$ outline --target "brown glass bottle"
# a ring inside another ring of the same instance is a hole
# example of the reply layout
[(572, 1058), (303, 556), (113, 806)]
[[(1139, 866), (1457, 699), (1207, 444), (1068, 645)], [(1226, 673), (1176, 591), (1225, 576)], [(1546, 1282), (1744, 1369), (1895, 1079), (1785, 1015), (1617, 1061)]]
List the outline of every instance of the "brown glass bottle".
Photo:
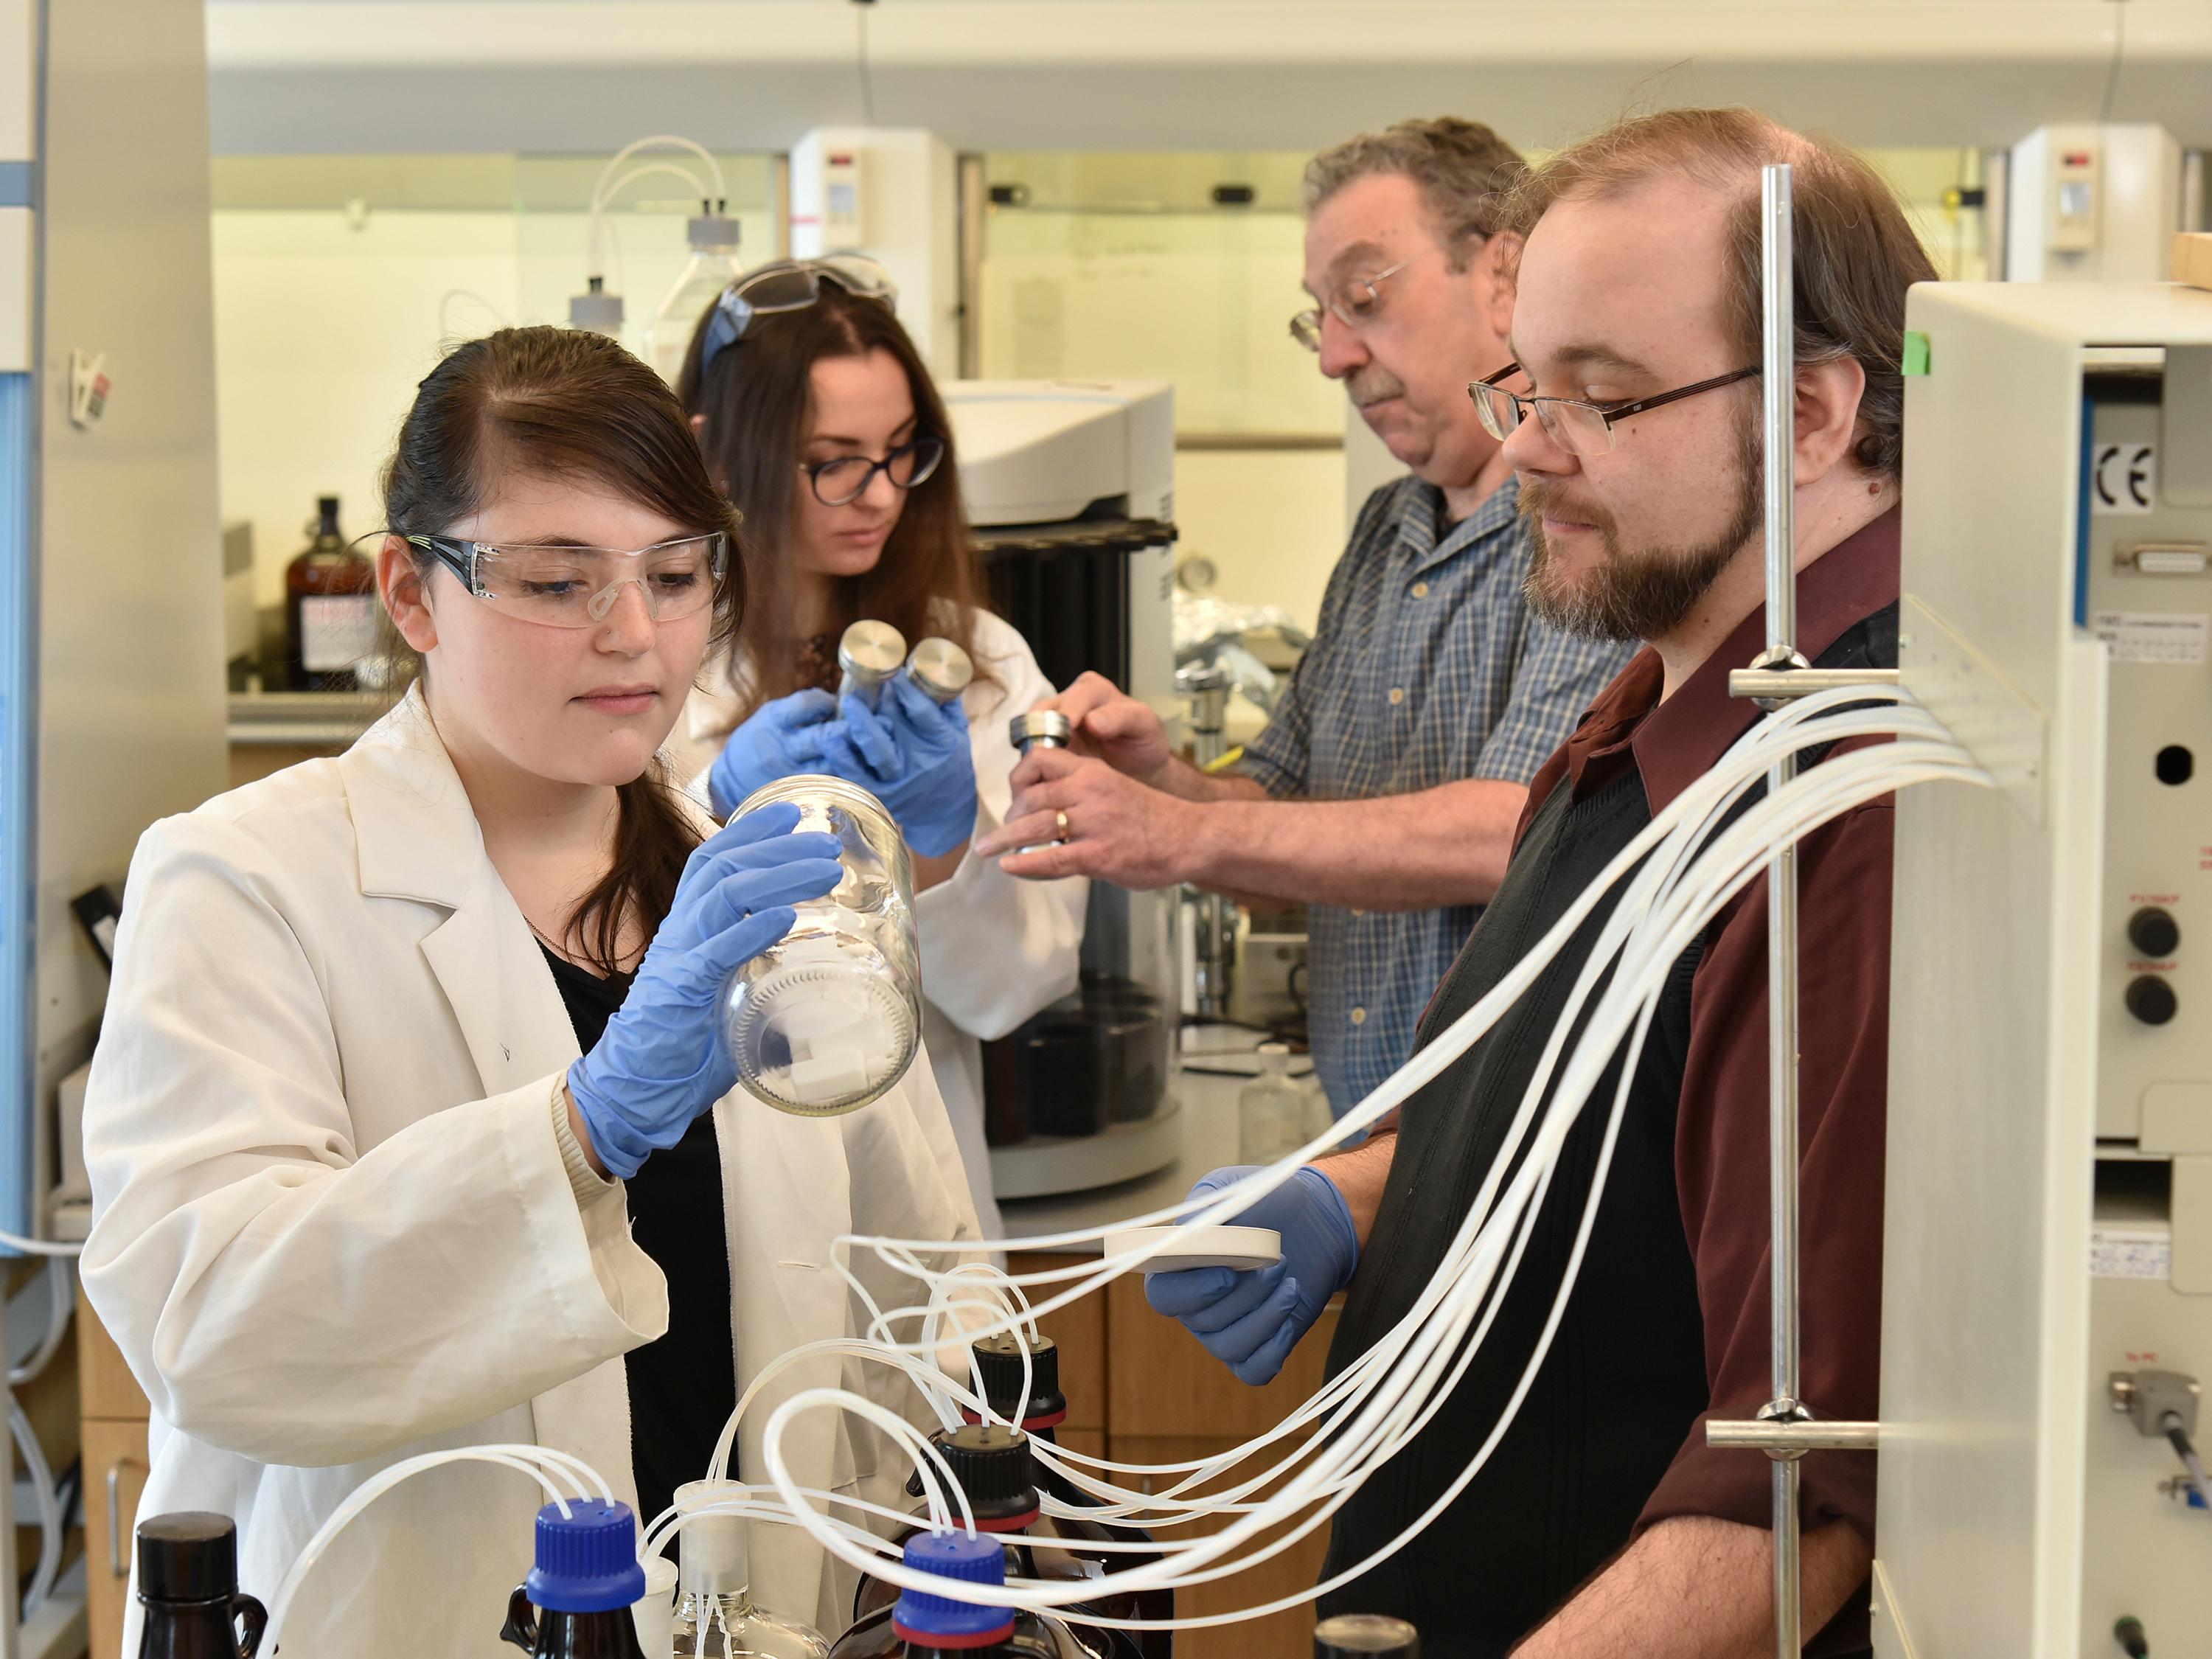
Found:
[(636, 1529), (632, 1512), (626, 1504), (599, 1500), (572, 1500), (565, 1515), (558, 1504), (546, 1504), (536, 1519), (536, 1564), (525, 1583), (513, 1592), (501, 1638), (538, 1659), (643, 1659), (631, 1607), (646, 1595), (645, 1574), (636, 1558)]
[(1032, 1612), (989, 1608), (962, 1601), (957, 1593), (962, 1583), (1000, 1585), (1006, 1582), (1009, 1553), (983, 1538), (960, 1532), (940, 1534), (917, 1532), (901, 1546), (904, 1566), (940, 1575), (947, 1579), (943, 1594), (927, 1594), (908, 1590), (854, 1622), (831, 1650), (830, 1659), (1086, 1659), (1090, 1652), (1060, 1619)]
[[(1084, 1547), (1111, 1538), (1109, 1529), (1091, 1521), (1042, 1514), (1036, 1485), (1036, 1468), (1027, 1434), (1000, 1425), (969, 1425), (930, 1436), (969, 1499), (979, 1533), (1010, 1534), (1004, 1547), (1006, 1576), (1051, 1582), (1094, 1583), (1098, 1571), (1119, 1568), (1127, 1559), (1121, 1552)], [(1133, 1633), (1083, 1623), (1085, 1611), (1119, 1620), (1140, 1616), (1134, 1595), (1115, 1592), (1061, 1610), (1084, 1649), (1099, 1659), (1139, 1659)], [(855, 1595), (854, 1621), (891, 1604), (899, 1594), (894, 1586), (864, 1576)], [(927, 1528), (925, 1511), (916, 1514), (916, 1525), (893, 1539), (901, 1547)]]
[(231, 1518), (207, 1512), (181, 1512), (151, 1517), (137, 1528), (138, 1601), (145, 1613), (138, 1659), (252, 1659), (267, 1621), (260, 1601), (238, 1592), (236, 1532)]
[[(1054, 1340), (1041, 1335), (1034, 1339), (1007, 1331), (976, 1341), (971, 1347), (984, 1396), (997, 1416), (1011, 1421), (1019, 1407), (1022, 1428), (1034, 1438), (1056, 1444), (1056, 1429), (1068, 1417), (1068, 1403), (1060, 1387), (1059, 1353)], [(1098, 1502), (1058, 1471), (1037, 1461), (1046, 1492), (1066, 1504), (1087, 1507)], [(1175, 1601), (1172, 1589), (1160, 1588), (1135, 1594), (1135, 1618), (1167, 1620), (1174, 1616)], [(1174, 1632), (1167, 1629), (1124, 1632), (1145, 1659), (1171, 1659)], [(1159, 1560), (1156, 1553), (1115, 1551), (1108, 1563), (1109, 1570), (1126, 1570)], [(1120, 1541), (1152, 1541), (1142, 1528), (1100, 1522), (1103, 1535)], [(1028, 1357), (1028, 1398), (1022, 1399), (1024, 1349)]]
[(317, 691), (340, 691), (356, 689), (355, 664), (375, 648), (380, 610), (373, 562), (347, 545), (338, 526), (338, 497), (319, 497), (317, 522), (308, 545), (291, 561), (286, 570), (286, 645), (291, 690)]

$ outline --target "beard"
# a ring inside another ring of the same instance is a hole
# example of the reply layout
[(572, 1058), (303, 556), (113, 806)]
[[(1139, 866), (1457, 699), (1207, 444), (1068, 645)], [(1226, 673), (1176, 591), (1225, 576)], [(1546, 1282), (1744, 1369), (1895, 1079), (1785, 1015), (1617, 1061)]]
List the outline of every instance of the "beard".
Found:
[[(1763, 459), (1759, 430), (1747, 421), (1741, 431), (1731, 479), (1727, 483), (1734, 495), (1729, 520), (1716, 538), (1693, 544), (1626, 547), (1614, 520), (1592, 500), (1570, 497), (1563, 486), (1542, 477), (1522, 483), (1517, 506), (1530, 531), (1532, 550), (1522, 592), (1530, 610), (1542, 620), (1578, 637), (1607, 641), (1650, 641), (1677, 630), (1739, 551), (1764, 526)], [(1541, 518), (1559, 507), (1572, 509), (1563, 515), (1592, 526), (1598, 532), (1603, 556), (1596, 568), (1577, 576), (1565, 572), (1542, 531)]]

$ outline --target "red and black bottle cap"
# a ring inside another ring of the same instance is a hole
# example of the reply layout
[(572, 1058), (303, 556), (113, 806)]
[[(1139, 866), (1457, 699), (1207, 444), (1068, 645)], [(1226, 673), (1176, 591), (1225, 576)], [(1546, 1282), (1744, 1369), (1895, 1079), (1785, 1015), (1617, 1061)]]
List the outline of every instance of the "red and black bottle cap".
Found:
[(1060, 1389), (1058, 1347), (1051, 1338), (1041, 1336), (1032, 1342), (1013, 1332), (1002, 1332), (976, 1341), (971, 1345), (984, 1395), (994, 1413), (1009, 1420), (1022, 1401), (1024, 1348), (1028, 1354), (1030, 1389), (1020, 1425), (1031, 1432), (1058, 1426), (1068, 1415), (1067, 1401)]
[(937, 1431), (929, 1437), (945, 1459), (973, 1510), (977, 1529), (997, 1533), (1020, 1531), (1037, 1520), (1041, 1512), (1030, 1442), (1024, 1433), (1000, 1425), (966, 1425), (957, 1429)]

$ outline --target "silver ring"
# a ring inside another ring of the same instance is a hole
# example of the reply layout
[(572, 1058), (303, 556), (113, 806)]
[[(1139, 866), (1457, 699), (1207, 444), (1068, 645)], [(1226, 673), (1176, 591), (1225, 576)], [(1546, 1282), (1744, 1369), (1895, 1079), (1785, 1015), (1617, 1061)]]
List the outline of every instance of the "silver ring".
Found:
[(1064, 844), (1070, 839), (1071, 829), (1067, 813), (1063, 809), (1055, 812), (1056, 841)]

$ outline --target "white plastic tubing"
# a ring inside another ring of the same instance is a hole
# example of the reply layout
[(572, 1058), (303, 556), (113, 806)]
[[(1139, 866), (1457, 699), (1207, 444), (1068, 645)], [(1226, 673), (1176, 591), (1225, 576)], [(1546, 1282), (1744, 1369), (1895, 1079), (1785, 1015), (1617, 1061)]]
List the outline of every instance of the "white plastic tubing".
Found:
[[(1616, 1054), (1626, 1050), (1573, 1246), (1544, 1326), (1499, 1419), (1452, 1484), (1398, 1535), (1314, 1590), (1221, 1614), (1158, 1621), (1084, 1619), (1129, 1628), (1193, 1628), (1240, 1621), (1303, 1603), (1364, 1573), (1418, 1533), (1465, 1490), (1510, 1426), (1549, 1349), (1579, 1271), (1642, 1048), (1670, 968), (1713, 917), (1765, 867), (1772, 850), (1896, 789), (1938, 780), (1987, 787), (1990, 781), (1935, 720), (1897, 689), (1853, 688), (1807, 696), (1760, 723), (1644, 829), (1508, 975), (1364, 1100), (1306, 1146), (1216, 1194), (1105, 1226), (1002, 1244), (1024, 1250), (1059, 1250), (1101, 1242), (1109, 1231), (1166, 1221), (1224, 1222), (1293, 1176), (1301, 1164), (1375, 1126), (1465, 1053), (1534, 981), (1611, 892), (1622, 890), (1577, 977), (1493, 1164), (1435, 1274), (1397, 1325), (1275, 1428), (1224, 1455), (1163, 1465), (1121, 1464), (1037, 1443), (1036, 1455), (1093, 1500), (1076, 1511), (1048, 1497), (1046, 1510), (1143, 1526), (1166, 1536), (1085, 1547), (1158, 1558), (1076, 1583), (1021, 1579), (963, 1590), (978, 1602), (1042, 1610), (1135, 1590), (1196, 1585), (1249, 1570), (1323, 1525), (1370, 1475), (1411, 1443), (1446, 1402), (1481, 1346), (1519, 1264), (1567, 1137)], [(741, 1420), (776, 1375), (811, 1360), (858, 1358), (900, 1369), (942, 1425), (957, 1425), (963, 1408), (994, 1419), (977, 1378), (966, 1387), (938, 1369), (943, 1346), (1015, 1329), (1034, 1336), (1036, 1319), (1146, 1266), (1157, 1245), (1098, 1262), (1012, 1277), (975, 1258), (975, 1243), (854, 1236), (840, 1241), (839, 1269), (872, 1316), (866, 1335), (796, 1348), (752, 1381), (726, 1426), (707, 1476), (717, 1484), (704, 1498), (653, 1519), (641, 1544), (651, 1553), (697, 1515), (729, 1514), (802, 1528), (838, 1559), (901, 1589), (942, 1584), (905, 1568), (860, 1520), (834, 1517), (816, 1506), (836, 1504), (878, 1520), (904, 1521), (895, 1510), (799, 1486), (781, 1449), (790, 1424), (808, 1411), (840, 1410), (872, 1424), (910, 1455), (921, 1476), (933, 1527), (975, 1527), (965, 1498), (922, 1431), (881, 1404), (838, 1388), (806, 1388), (777, 1407), (763, 1429), (764, 1486), (726, 1478)], [(537, 1447), (500, 1446), (434, 1454), (393, 1467), (360, 1488), (317, 1534), (271, 1605), (270, 1645), (301, 1579), (335, 1533), (390, 1485), (442, 1462), (470, 1456), (522, 1468), (561, 1499), (547, 1468), (605, 1490), (591, 1471)], [(857, 1246), (928, 1290), (926, 1302), (884, 1310), (848, 1266)], [(1836, 755), (1746, 808), (1778, 755), (1853, 738), (1888, 738)], [(1228, 1515), (1228, 1525), (1200, 1538), (1171, 1535), (1189, 1521)], [(1141, 1477), (1158, 1492), (1118, 1483), (1114, 1477)]]

